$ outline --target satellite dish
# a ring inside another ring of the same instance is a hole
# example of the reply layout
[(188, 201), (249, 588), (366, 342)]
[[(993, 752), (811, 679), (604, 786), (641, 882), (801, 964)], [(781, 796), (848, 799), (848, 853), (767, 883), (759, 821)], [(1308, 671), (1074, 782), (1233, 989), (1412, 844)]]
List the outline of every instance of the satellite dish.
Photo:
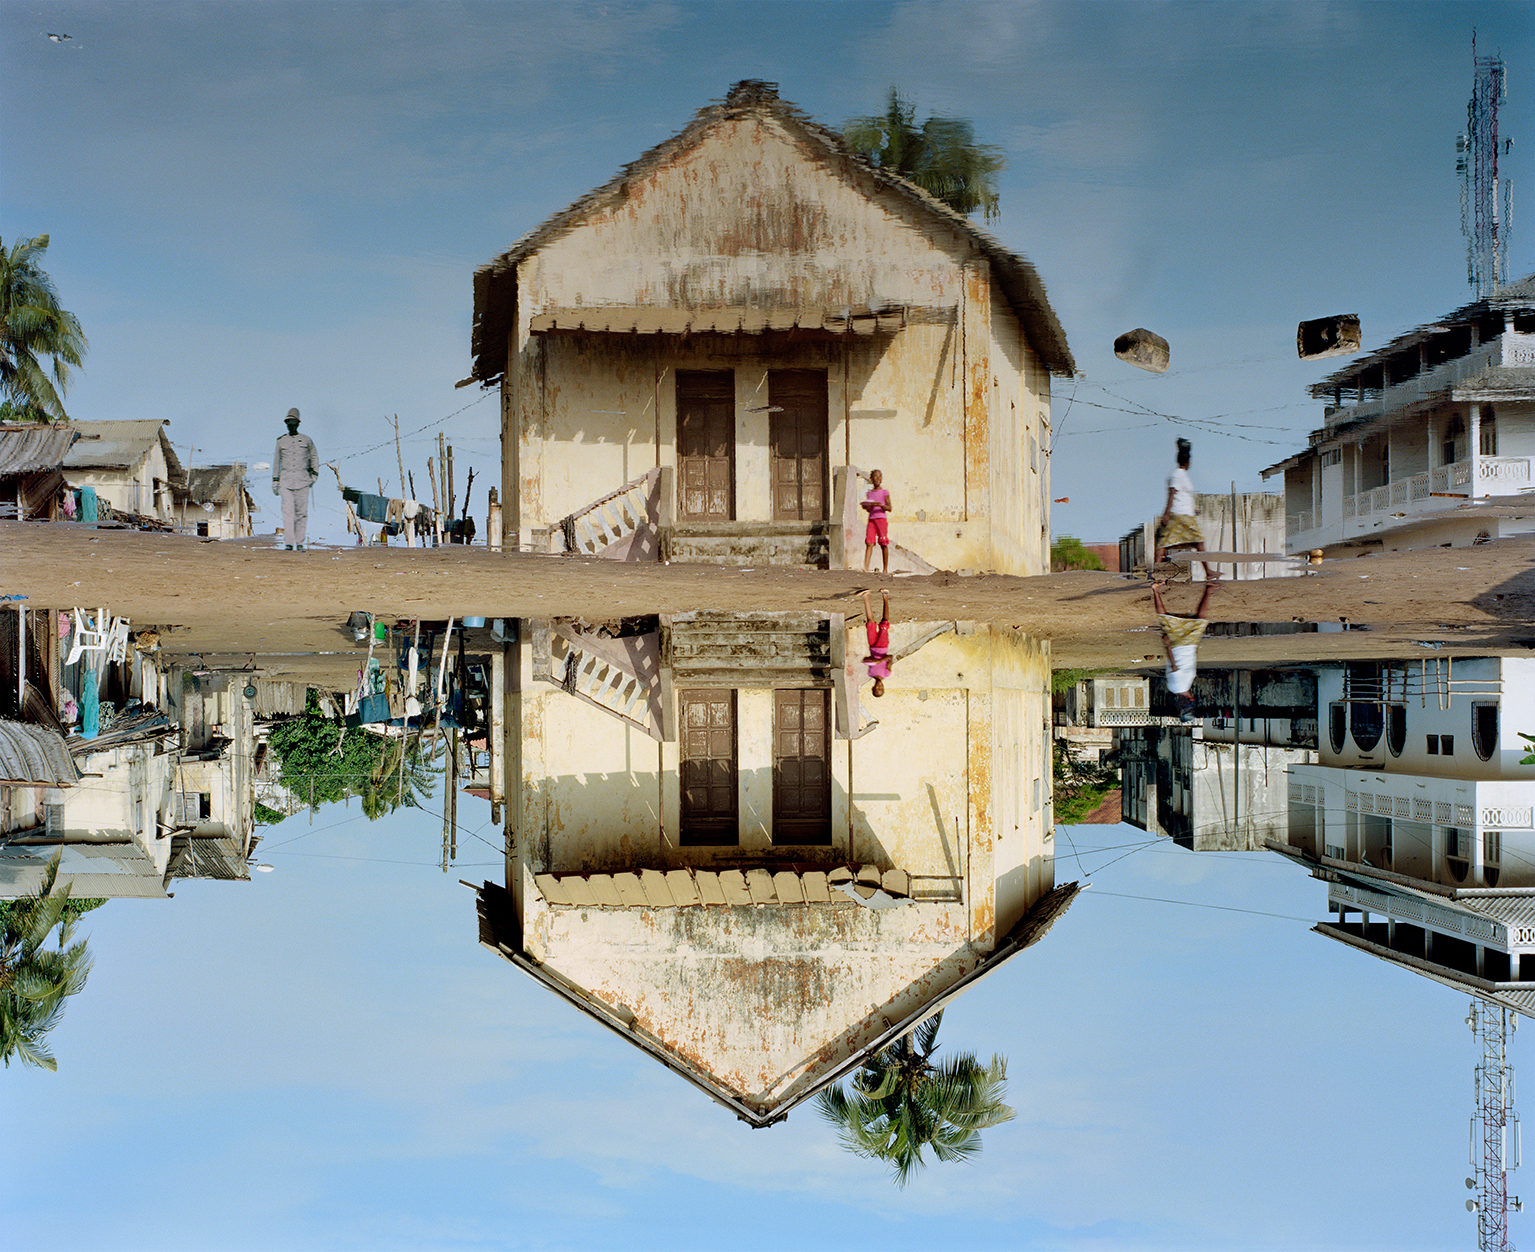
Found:
[(1477, 1208), (1477, 1202), (1473, 1199), (1468, 1199), (1465, 1203), (1466, 1210), (1469, 1212), (1475, 1212)]
[(259, 872), (268, 873), (273, 871), (274, 867), (267, 864), (260, 864), (253, 867)]
[(210, 502), (204, 502), (201, 506), (205, 512), (212, 513), (215, 509), (214, 503)]
[(1465, 1184), (1468, 1189), (1474, 1189), (1476, 1184), (1474, 1178), (1465, 1178)]
[(266, 470), (271, 468), (270, 463), (260, 462), (262, 463), (256, 463), (252, 468), (256, 470)]

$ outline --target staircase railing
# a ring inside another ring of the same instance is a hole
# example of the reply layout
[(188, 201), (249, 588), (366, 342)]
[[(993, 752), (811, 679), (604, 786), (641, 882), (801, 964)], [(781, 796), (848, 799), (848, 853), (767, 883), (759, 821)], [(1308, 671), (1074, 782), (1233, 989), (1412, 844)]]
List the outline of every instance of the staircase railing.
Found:
[(549, 532), (550, 551), (629, 560), (659, 560), (659, 531), (665, 520), (663, 516), (671, 471), (666, 467), (657, 467), (562, 518)]

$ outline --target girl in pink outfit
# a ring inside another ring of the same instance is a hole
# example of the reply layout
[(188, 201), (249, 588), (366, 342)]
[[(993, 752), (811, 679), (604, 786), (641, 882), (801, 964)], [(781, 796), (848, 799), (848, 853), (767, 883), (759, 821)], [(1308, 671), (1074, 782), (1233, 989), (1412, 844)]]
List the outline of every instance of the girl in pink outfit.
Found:
[(873, 679), (872, 694), (876, 698), (884, 695), (884, 680), (891, 675), (892, 662), (889, 656), (889, 601), (888, 592), (882, 590), (882, 617), (877, 623), (873, 616), (868, 591), (862, 593), (866, 619), (866, 633), (869, 651), (862, 661), (867, 667), (868, 676)]
[(877, 542), (882, 551), (883, 571), (888, 574), (889, 562), (888, 515), (891, 509), (891, 495), (882, 485), (882, 472), (878, 469), (873, 469), (869, 476), (871, 487), (860, 504), (868, 515), (864, 571), (868, 570), (874, 546)]

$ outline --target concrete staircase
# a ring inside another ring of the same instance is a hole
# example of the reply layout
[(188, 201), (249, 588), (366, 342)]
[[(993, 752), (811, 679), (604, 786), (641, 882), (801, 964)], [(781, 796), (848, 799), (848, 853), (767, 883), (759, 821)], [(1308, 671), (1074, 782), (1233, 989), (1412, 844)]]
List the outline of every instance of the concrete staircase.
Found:
[(535, 625), (533, 632), (533, 677), (554, 685), (660, 741), (675, 737), (675, 728), (669, 725), (671, 706), (668, 683), (660, 664), (660, 632), (615, 639), (580, 632), (564, 621)]
[(783, 613), (729, 614), (694, 612), (663, 618), (663, 655), (676, 687), (716, 686), (795, 687), (830, 685), (833, 672), (832, 637), (827, 618), (811, 614)]
[(769, 522), (679, 523), (663, 530), (661, 538), (661, 559), (672, 562), (717, 564), (736, 566), (797, 566), (828, 569), (831, 538), (831, 523), (820, 522)]

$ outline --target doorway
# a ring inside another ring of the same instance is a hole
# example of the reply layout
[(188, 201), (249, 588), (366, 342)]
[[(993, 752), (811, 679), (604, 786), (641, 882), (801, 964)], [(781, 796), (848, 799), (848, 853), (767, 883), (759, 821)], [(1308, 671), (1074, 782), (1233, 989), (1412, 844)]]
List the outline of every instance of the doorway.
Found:
[(736, 693), (733, 689), (678, 691), (681, 748), (680, 755), (680, 842), (685, 845), (734, 845), (739, 842), (738, 753)]
[(677, 441), (679, 501), (679, 519), (696, 522), (727, 522), (735, 519), (735, 408), (733, 371), (677, 371)]
[(830, 738), (828, 726), (829, 692), (825, 689), (776, 690), (775, 694), (773, 785), (773, 843), (778, 844), (830, 844), (831, 835)]
[(770, 370), (768, 376), (773, 514), (774, 521), (821, 521), (827, 518), (827, 450), (828, 440), (827, 375), (817, 370)]

